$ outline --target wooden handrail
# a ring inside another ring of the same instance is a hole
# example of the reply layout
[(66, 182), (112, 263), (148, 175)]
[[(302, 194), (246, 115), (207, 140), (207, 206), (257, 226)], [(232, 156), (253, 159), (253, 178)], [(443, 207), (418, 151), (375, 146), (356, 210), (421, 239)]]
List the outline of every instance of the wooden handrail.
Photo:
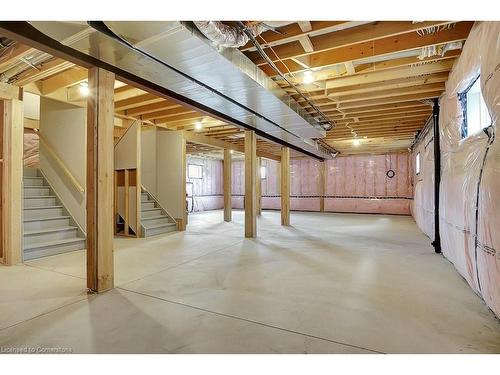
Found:
[(140, 120), (135, 119), (125, 130), (120, 136), (114, 145), (114, 149), (120, 143), (124, 136), (125, 136), (135, 123), (139, 121)]
[(66, 165), (62, 160), (57, 154), (56, 152), (41, 133), (37, 131), (40, 141), (45, 145), (51, 156), (58, 164), (70, 181), (73, 186), (77, 190), (82, 194), (83, 194), (85, 190), (73, 175)]

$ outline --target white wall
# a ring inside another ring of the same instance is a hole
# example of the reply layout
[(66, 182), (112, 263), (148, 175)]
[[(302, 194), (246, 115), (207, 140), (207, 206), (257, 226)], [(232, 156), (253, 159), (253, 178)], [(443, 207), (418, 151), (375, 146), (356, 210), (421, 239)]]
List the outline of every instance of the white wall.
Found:
[[(79, 183), (85, 187), (86, 179), (86, 109), (69, 104), (41, 97), (40, 105), (40, 132)], [(48, 152), (44, 143), (40, 141), (40, 168), (71, 215), (82, 229), (86, 230), (86, 218), (85, 196), (76, 190), (57, 163)]]
[(155, 127), (151, 129), (141, 130), (141, 180), (142, 184), (149, 192), (155, 196), (157, 195), (157, 181), (156, 177), (157, 171), (157, 146), (156, 144), (157, 140), (156, 135), (157, 131)]
[[(114, 148), (114, 170), (135, 169), (140, 168), (138, 159), (137, 158), (140, 147), (138, 136), (140, 131), (140, 123), (136, 122), (128, 128), (125, 134), (120, 139)], [(139, 213), (137, 210), (137, 203), (136, 186), (130, 186), (128, 196), (129, 218), (129, 225), (136, 234), (137, 232), (136, 220)], [(117, 200), (118, 204), (117, 211), (124, 219), (126, 217), (125, 210), (125, 187), (118, 187), (117, 191)], [(138, 184), (142, 184), (139, 177)]]
[(181, 197), (185, 194), (185, 164), (184, 151), (185, 144), (182, 131), (169, 131), (157, 130), (157, 187), (157, 192), (156, 196), (161, 204), (174, 218), (179, 219), (184, 218), (185, 212), (185, 198)]

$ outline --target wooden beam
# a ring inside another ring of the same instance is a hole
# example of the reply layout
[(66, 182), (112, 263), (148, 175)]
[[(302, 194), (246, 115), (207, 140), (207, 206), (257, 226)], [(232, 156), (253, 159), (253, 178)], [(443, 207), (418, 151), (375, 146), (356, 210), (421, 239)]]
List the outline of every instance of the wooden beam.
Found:
[(255, 188), (256, 192), (256, 213), (259, 217), (261, 214), (261, 209), (262, 211), (261, 202), (261, 192), (262, 188), (261, 183), (261, 178), (260, 169), (262, 164), (261, 162), (261, 158), (257, 156), (256, 177), (256, 184)]
[(17, 63), (20, 58), (23, 58), (36, 51), (32, 48), (26, 45), (18, 43), (15, 44), (9, 47), (1, 53), (0, 58), (0, 73), (5, 71), (12, 66)]
[(18, 86), (24, 86), (36, 81), (41, 80), (73, 67), (75, 64), (59, 59), (55, 58), (41, 63), (38, 70), (33, 68), (22, 73), (16, 76), (15, 84)]
[(0, 82), (0, 100), (9, 100), (13, 99), (18, 100), (22, 100), (23, 90), (17, 86), (8, 84), (3, 82)]
[(229, 222), (232, 220), (232, 157), (231, 150), (227, 149), (224, 149), (223, 174), (223, 183), (224, 205), (224, 221)]
[(244, 200), (245, 214), (245, 237), (250, 238), (255, 238), (257, 234), (256, 207), (256, 191), (255, 187), (256, 181), (256, 135), (254, 131), (246, 130), (245, 133), (245, 196)]
[(413, 67), (404, 67), (387, 70), (371, 72), (347, 77), (343, 77), (327, 81), (326, 84), (326, 94), (335, 94), (335, 89), (343, 87), (356, 85), (361, 83), (364, 84), (387, 81), (388, 80), (401, 79), (423, 75), (449, 71), (453, 67), (454, 59), (443, 60), (443, 61), (420, 65)]
[(181, 161), (182, 165), (181, 172), (181, 195), (179, 198), (181, 201), (181, 207), (183, 207), (183, 213), (181, 218), (176, 218), (177, 224), (177, 229), (180, 231), (185, 231), (188, 223), (188, 219), (186, 203), (186, 171), (187, 165), (186, 150), (187, 146), (186, 143), (186, 139), (182, 136), (181, 157)]
[(41, 88), (42, 95), (47, 95), (56, 91), (61, 88), (68, 87), (87, 80), (88, 78), (88, 71), (85, 69), (80, 67), (76, 67), (67, 70), (61, 73), (43, 80)]
[(23, 102), (17, 99), (4, 100), (0, 99), (0, 111), (1, 159), (0, 165), (2, 174), (1, 179), (1, 217), (2, 231), (0, 237), (2, 242), (0, 251), (2, 260), (6, 265), (20, 264), (23, 260), (22, 233), (23, 233), (22, 214), (22, 205), (23, 153)]
[(310, 21), (299, 21), (297, 22), (300, 28), (303, 32), (307, 32), (312, 31), (312, 26)]
[(281, 161), (280, 165), (281, 175), (280, 183), (281, 185), (280, 193), (281, 197), (281, 225), (286, 226), (290, 226), (290, 149), (287, 147), (282, 147), (281, 152)]
[(324, 161), (320, 161), (319, 163), (318, 161), (319, 182), (319, 189), (318, 193), (320, 198), (320, 212), (324, 212), (324, 200), (326, 184), (326, 180), (327, 176), (326, 167), (327, 163)]
[[(342, 64), (349, 61), (355, 61), (364, 59), (368, 57), (377, 57), (420, 48), (430, 46), (451, 42), (462, 41), (466, 39), (474, 22), (458, 22), (455, 27), (432, 34), (421, 36), (414, 32), (399, 35), (367, 42), (360, 43), (341, 47), (321, 52), (317, 52), (320, 48), (314, 45), (316, 52), (310, 54), (310, 68), (318, 68), (338, 64)], [(277, 52), (283, 61), (283, 63), (278, 61), (276, 65), (282, 73), (295, 72), (303, 70), (304, 68), (290, 60), (283, 60), (285, 54)], [(272, 76), (276, 75), (275, 71), (268, 65), (263, 62), (260, 67), (267, 75)], [(295, 57), (297, 55), (293, 52), (291, 56)]]
[[(308, 35), (313, 32), (325, 32), (334, 31), (341, 27), (346, 27), (357, 24), (356, 22), (344, 21), (310, 21), (312, 30), (305, 32), (302, 30), (298, 23), (295, 23), (281, 27), (279, 29), (281, 33), (277, 33), (273, 31), (266, 31), (259, 36), (259, 42), (263, 42), (264, 47), (277, 45), (289, 42), (295, 40), (301, 36)], [(246, 45), (241, 48), (241, 51), (255, 50), (255, 46), (249, 41)]]
[(151, 94), (147, 93), (147, 94), (138, 95), (136, 96), (130, 97), (126, 99), (118, 100), (115, 104), (115, 110), (118, 111), (126, 110), (131, 108), (144, 106), (144, 105), (156, 103), (165, 101), (165, 99), (156, 95)]
[(299, 39), (299, 41), (300, 43), (305, 52), (309, 53), (314, 52), (314, 47), (311, 42), (311, 41), (308, 36), (304, 36)]
[(113, 139), (114, 105), (113, 101), (114, 91), (114, 74), (99, 68), (90, 68), (89, 73), (89, 92), (87, 104), (87, 236), (87, 285), (90, 290), (96, 292), (102, 292), (114, 288), (113, 251), (113, 181), (114, 161), (113, 154), (114, 146)]
[(176, 108), (180, 108), (183, 106), (164, 100), (163, 101), (132, 108), (126, 110), (127, 115), (132, 116), (142, 115), (164, 110), (172, 109)]
[[(191, 131), (183, 131), (184, 137), (188, 142), (203, 144), (223, 149), (227, 149), (242, 153), (244, 153), (245, 149), (243, 145), (239, 145), (212, 137), (209, 137), (202, 134)], [(257, 151), (258, 156), (273, 160), (279, 161), (280, 157), (271, 153), (264, 151)]]
[[(415, 31), (434, 26), (444, 25), (448, 21), (436, 21), (416, 23), (409, 21), (383, 21), (369, 23), (352, 28), (336, 31), (332, 33), (322, 33), (321, 35), (311, 36), (310, 38), (315, 50), (319, 52), (342, 50), (349, 48), (356, 52), (360, 45), (375, 44), (370, 42), (385, 39), (385, 43), (378, 43), (381, 45), (386, 45), (397, 40), (397, 36), (403, 34), (414, 34), (418, 36)], [(276, 53), (282, 60), (303, 55), (305, 54), (296, 43), (293, 41), (273, 48)], [(266, 62), (256, 52), (246, 53), (250, 59), (257, 65), (262, 65)], [(263, 49), (273, 61), (277, 61), (276, 56), (267, 48)], [(371, 55), (365, 53), (365, 57)], [(343, 60), (338, 63), (343, 63)]]

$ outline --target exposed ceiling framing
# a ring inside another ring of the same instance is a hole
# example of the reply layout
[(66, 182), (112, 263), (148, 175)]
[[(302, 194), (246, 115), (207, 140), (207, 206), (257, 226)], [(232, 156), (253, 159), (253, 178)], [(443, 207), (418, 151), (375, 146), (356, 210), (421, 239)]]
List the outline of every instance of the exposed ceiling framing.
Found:
[[(406, 150), (433, 110), (428, 100), (438, 97), (444, 90), (444, 84), (456, 58), (460, 55), (461, 49), (446, 50), (438, 55), (419, 59), (422, 49), (431, 46), (441, 46), (454, 42), (465, 42), (473, 22), (433, 21), (429, 22), (391, 21), (384, 22), (300, 21), (278, 28), (281, 33), (267, 31), (257, 38), (269, 57), (285, 75), (307, 95), (337, 126), (328, 132), (324, 141), (343, 153), (376, 153)], [(243, 148), (243, 130), (178, 103), (170, 101), (123, 83), (117, 83), (115, 90), (115, 109), (118, 117), (141, 119), (145, 125), (196, 133), (188, 143), (188, 152), (198, 154), (213, 153), (219, 143), (229, 145), (237, 152)], [(12, 83), (44, 96), (80, 103), (84, 100), (78, 90), (79, 84), (87, 79), (87, 70), (18, 43), (12, 42), (0, 50), (0, 76), (2, 81)], [(262, 58), (250, 43), (240, 48), (258, 67), (272, 78), (314, 116), (315, 112)], [(281, 146), (259, 139), (258, 150), (262, 157), (279, 158)], [(314, 82), (304, 83), (304, 71), (312, 72)], [(196, 129), (197, 123), (201, 123), (201, 129)], [(205, 140), (213, 140), (211, 144)]]

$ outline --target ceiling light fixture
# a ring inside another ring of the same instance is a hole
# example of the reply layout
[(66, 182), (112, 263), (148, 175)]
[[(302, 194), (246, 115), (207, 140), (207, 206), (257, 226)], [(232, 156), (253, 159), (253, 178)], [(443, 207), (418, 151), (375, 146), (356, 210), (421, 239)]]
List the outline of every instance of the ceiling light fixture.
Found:
[(309, 70), (307, 71), (305, 71), (303, 75), (303, 82), (304, 84), (308, 84), (313, 83), (315, 79), (314, 80), (313, 72)]
[(88, 96), (89, 92), (88, 82), (83, 82), (81, 84), (80, 82), (79, 89), (80, 93), (84, 96)]
[(195, 130), (201, 130), (203, 127), (202, 123), (199, 121), (195, 123)]
[(230, 150), (230, 154), (233, 154), (235, 152), (232, 150)]
[(360, 144), (361, 143), (359, 139), (354, 139), (353, 142), (353, 146), (358, 147)]

